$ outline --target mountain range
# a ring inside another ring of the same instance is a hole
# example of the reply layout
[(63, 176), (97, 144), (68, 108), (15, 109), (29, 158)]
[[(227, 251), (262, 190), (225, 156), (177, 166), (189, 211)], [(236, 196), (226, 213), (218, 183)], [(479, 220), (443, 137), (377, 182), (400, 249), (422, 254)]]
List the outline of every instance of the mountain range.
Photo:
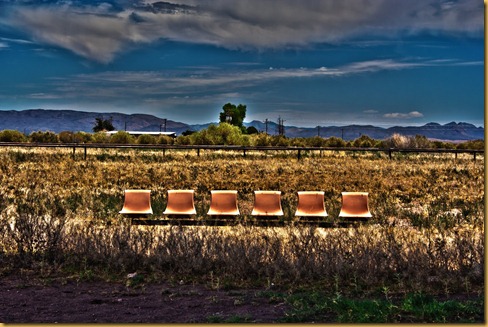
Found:
[[(211, 123), (192, 125), (160, 118), (152, 115), (144, 114), (102, 113), (68, 110), (29, 109), (18, 111), (13, 110), (5, 111), (0, 111), (0, 130), (11, 129), (20, 131), (28, 134), (34, 131), (52, 131), (56, 133), (63, 131), (79, 131), (92, 132), (96, 118), (111, 119), (114, 126), (117, 130), (137, 131), (162, 131), (175, 132), (179, 135), (188, 130), (197, 131), (208, 127)], [(377, 139), (385, 139), (396, 133), (408, 136), (422, 135), (430, 139), (450, 141), (462, 141), (480, 139), (484, 139), (484, 127), (477, 127), (471, 124), (462, 122), (452, 122), (447, 124), (429, 123), (422, 126), (399, 126), (384, 128), (368, 125), (326, 126), (311, 128), (291, 126), (284, 127), (286, 137), (310, 137), (314, 136), (329, 137), (333, 136), (348, 140), (352, 140), (364, 135)], [(253, 126), (259, 131), (267, 131), (271, 135), (278, 134), (278, 124), (273, 122), (252, 121), (244, 124), (246, 127)]]

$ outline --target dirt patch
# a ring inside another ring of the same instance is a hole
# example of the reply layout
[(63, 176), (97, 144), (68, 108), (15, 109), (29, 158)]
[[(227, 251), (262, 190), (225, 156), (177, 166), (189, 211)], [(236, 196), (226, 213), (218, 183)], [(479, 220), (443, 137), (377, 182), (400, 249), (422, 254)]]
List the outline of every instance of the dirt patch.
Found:
[(259, 290), (216, 290), (200, 285), (173, 285), (169, 283), (148, 284), (135, 287), (128, 287), (120, 283), (98, 282), (79, 282), (68, 280), (39, 283), (9, 276), (0, 279), (0, 321), (6, 323), (178, 323), (201, 322), (254, 322), (263, 323), (276, 322), (285, 315), (287, 307), (285, 303), (272, 301), (261, 295)]

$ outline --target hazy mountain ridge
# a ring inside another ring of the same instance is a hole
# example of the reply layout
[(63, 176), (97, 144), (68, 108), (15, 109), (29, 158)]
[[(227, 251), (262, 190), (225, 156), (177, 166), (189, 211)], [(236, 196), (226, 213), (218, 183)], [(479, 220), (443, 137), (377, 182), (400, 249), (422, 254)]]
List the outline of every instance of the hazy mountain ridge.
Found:
[[(0, 111), (0, 130), (13, 129), (29, 134), (33, 131), (52, 131), (58, 133), (62, 131), (80, 131), (91, 132), (97, 118), (102, 117), (106, 119), (112, 118), (114, 127), (118, 130), (147, 131), (164, 131), (166, 123), (166, 131), (176, 132), (178, 135), (187, 130), (200, 130), (207, 127), (212, 123), (192, 125), (156, 117), (152, 115), (144, 114), (102, 113), (66, 110), (30, 109), (19, 111)], [(462, 122), (452, 122), (447, 124), (429, 123), (422, 126), (398, 126), (387, 128), (376, 127), (372, 125), (322, 126), (318, 128), (311, 128), (291, 126), (285, 126), (285, 135), (289, 137), (310, 137), (314, 136), (329, 137), (333, 136), (350, 140), (365, 135), (375, 139), (385, 139), (396, 133), (409, 136), (423, 135), (430, 139), (449, 140), (465, 140), (484, 139), (484, 127), (477, 127), (471, 124)], [(259, 121), (252, 121), (244, 126), (253, 126), (260, 131), (266, 131), (266, 123)], [(278, 125), (273, 122), (268, 122), (267, 130), (270, 135), (278, 134)]]

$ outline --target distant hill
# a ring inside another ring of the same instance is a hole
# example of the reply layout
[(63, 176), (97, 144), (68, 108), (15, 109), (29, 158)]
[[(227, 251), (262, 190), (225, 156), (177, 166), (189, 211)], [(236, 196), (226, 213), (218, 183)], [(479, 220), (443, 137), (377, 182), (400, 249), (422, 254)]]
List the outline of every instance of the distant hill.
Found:
[[(159, 131), (164, 129), (165, 120), (152, 115), (142, 114), (101, 113), (67, 110), (30, 109), (19, 111), (0, 111), (0, 130), (11, 129), (18, 130), (27, 134), (36, 131), (52, 131), (58, 133), (62, 131), (80, 131), (91, 132), (96, 118), (101, 117), (105, 119), (112, 118), (114, 127), (119, 130), (146, 131)], [(462, 141), (478, 139), (484, 139), (484, 128), (461, 122), (452, 122), (447, 124), (429, 123), (422, 126), (397, 126), (389, 128), (383, 128), (370, 125), (327, 126), (316, 128), (310, 128), (291, 126), (285, 126), (285, 135), (289, 137), (310, 137), (314, 136), (329, 137), (333, 136), (349, 140), (355, 139), (364, 134), (375, 139), (385, 139), (396, 133), (408, 136), (423, 135), (430, 139), (457, 141)], [(166, 119), (166, 130), (180, 134), (185, 131), (190, 130), (197, 131), (208, 127), (211, 123), (191, 125)], [(260, 131), (266, 131), (266, 125), (260, 121), (252, 121), (244, 126), (253, 126)], [(275, 122), (268, 122), (268, 133), (272, 135), (277, 134), (278, 126)]]
[[(315, 128), (306, 128), (291, 126), (285, 126), (285, 135), (296, 137), (310, 137), (319, 135), (326, 138), (334, 136), (348, 140), (356, 139), (362, 135), (366, 135), (374, 139), (385, 139), (396, 133), (407, 136), (422, 135), (430, 139), (453, 141), (460, 141), (480, 139), (484, 139), (484, 128), (467, 123), (459, 122), (461, 123), (452, 122), (444, 125), (436, 123), (431, 123), (421, 126), (398, 126), (387, 128), (376, 127), (371, 125), (358, 125), (334, 126)], [(265, 124), (254, 120), (249, 124), (261, 131), (265, 130)], [(268, 133), (273, 134), (279, 129), (276, 123), (268, 123)]]

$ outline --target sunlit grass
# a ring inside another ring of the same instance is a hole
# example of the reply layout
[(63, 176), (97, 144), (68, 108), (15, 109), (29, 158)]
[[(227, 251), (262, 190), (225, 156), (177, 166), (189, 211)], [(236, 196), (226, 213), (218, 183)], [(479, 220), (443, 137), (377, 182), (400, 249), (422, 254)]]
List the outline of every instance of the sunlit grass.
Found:
[[(385, 154), (353, 154), (344, 152), (304, 153), (299, 161), (295, 154), (249, 153), (218, 151), (175, 151), (89, 149), (86, 161), (80, 151), (73, 157), (72, 149), (0, 149), (0, 249), (4, 274), (14, 272), (21, 268), (37, 270), (42, 262), (42, 273), (67, 272), (93, 276), (120, 278), (126, 274), (137, 271), (148, 276), (145, 280), (161, 278), (205, 282), (218, 279), (222, 287), (254, 286), (293, 289), (301, 287), (322, 288), (332, 293), (340, 286), (342, 294), (372, 294), (384, 286), (397, 293), (422, 291), (439, 294), (465, 293), (478, 294), (484, 290), (483, 270), (484, 262), (484, 159), (479, 156), (475, 162), (470, 156), (419, 154), (396, 154), (391, 161)], [(210, 202), (210, 190), (238, 189), (238, 204), (244, 220), (250, 217), (254, 190), (281, 190), (284, 221), (294, 221), (298, 191), (309, 190), (324, 191), (328, 222), (338, 223), (342, 191), (368, 191), (373, 218), (368, 223), (349, 228), (319, 228), (293, 225), (277, 228), (240, 225), (229, 227), (192, 226), (134, 226), (117, 212), (122, 208), (124, 189), (150, 189), (155, 219), (161, 219), (169, 189), (194, 189), (198, 219), (205, 219)]]

